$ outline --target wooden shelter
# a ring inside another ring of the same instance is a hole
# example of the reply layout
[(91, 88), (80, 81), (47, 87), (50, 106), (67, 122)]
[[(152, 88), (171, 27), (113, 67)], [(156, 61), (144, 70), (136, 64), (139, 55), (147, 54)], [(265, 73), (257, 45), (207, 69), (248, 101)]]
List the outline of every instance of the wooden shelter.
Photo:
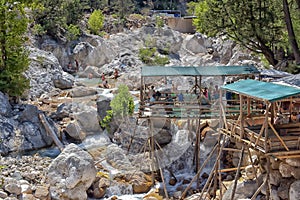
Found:
[[(144, 66), (141, 70), (141, 86), (140, 95), (139, 118), (146, 118), (150, 117), (155, 118), (194, 118), (196, 119), (215, 118), (219, 117), (219, 112), (215, 107), (212, 109), (211, 105), (215, 102), (203, 103), (202, 85), (202, 80), (204, 76), (211, 76), (215, 77), (218, 76), (222, 78), (223, 82), (227, 76), (232, 76), (239, 77), (242, 79), (249, 77), (253, 77), (259, 74), (259, 71), (254, 66), (250, 65), (248, 66), (202, 66), (198, 67), (182, 66), (162, 67), (164, 66)], [(194, 84), (188, 89), (188, 93), (184, 94), (184, 101), (179, 101), (178, 98), (180, 92), (172, 90), (161, 92), (161, 96), (153, 101), (150, 100), (151, 86), (146, 84), (146, 78), (160, 77), (162, 78), (175, 77), (194, 77)], [(171, 97), (172, 102), (168, 101), (168, 97)]]
[[(300, 88), (298, 88), (272, 83), (253, 80), (243, 80), (223, 86), (222, 89), (228, 92), (233, 92), (239, 94), (239, 114), (237, 114), (235, 118), (229, 119), (223, 118), (225, 120), (225, 125), (221, 132), (235, 139), (248, 145), (264, 154), (280, 158), (295, 157), (300, 157), (300, 123), (299, 119), (300, 109), (300, 100), (299, 96), (300, 92)], [(260, 113), (256, 111), (261, 110)]]

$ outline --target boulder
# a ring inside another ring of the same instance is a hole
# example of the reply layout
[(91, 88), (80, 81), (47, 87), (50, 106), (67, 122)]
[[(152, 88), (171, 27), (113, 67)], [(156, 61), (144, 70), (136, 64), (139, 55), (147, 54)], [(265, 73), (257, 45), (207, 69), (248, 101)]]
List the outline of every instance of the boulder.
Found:
[(5, 95), (1, 92), (0, 93), (0, 115), (2, 115), (6, 117), (12, 116), (11, 115), (12, 109), (7, 96)]
[[(238, 182), (237, 185), (234, 197), (234, 200), (244, 199), (251, 198), (256, 191), (257, 189), (257, 185), (255, 180), (247, 180), (249, 181)], [(234, 184), (231, 184), (227, 190), (224, 194), (223, 199), (230, 199)]]
[(87, 195), (86, 191), (92, 184), (96, 177), (96, 170), (93, 159), (90, 154), (80, 148), (74, 144), (69, 144), (58, 157), (53, 160), (49, 167), (47, 175), (47, 181), (50, 185), (50, 194), (52, 199), (67, 199), (82, 200), (87, 199)]
[(280, 184), (277, 190), (277, 192), (278, 196), (282, 199), (288, 199), (289, 194), (289, 190), (290, 186), (294, 181), (293, 179), (281, 179)]
[(277, 170), (272, 170), (270, 174), (270, 184), (271, 184), (275, 186), (279, 186), (280, 183), (282, 179), (280, 172)]
[(298, 158), (289, 158), (284, 161), (291, 166), (295, 167), (299, 167), (300, 169), (300, 159)]
[(107, 115), (106, 111), (109, 110), (111, 110), (110, 104), (111, 100), (110, 98), (103, 96), (99, 96), (97, 100), (97, 112), (100, 119), (101, 120), (103, 120), (106, 115)]
[(95, 95), (97, 94), (97, 90), (93, 88), (85, 87), (76, 87), (75, 89), (74, 87), (70, 93), (70, 96), (74, 98), (77, 97), (84, 97), (88, 96)]
[(65, 72), (62, 72), (61, 76), (60, 74), (59, 74), (55, 76), (54, 76), (53, 80), (54, 84), (55, 87), (61, 89), (69, 89), (73, 87), (74, 81), (74, 77), (71, 75)]
[(282, 177), (287, 178), (292, 177), (292, 175), (293, 167), (283, 162), (281, 162), (279, 168), (279, 172), (281, 173)]
[(294, 182), (290, 185), (289, 194), (289, 200), (299, 200), (300, 198), (300, 189), (299, 191), (300, 185), (300, 180), (298, 180)]

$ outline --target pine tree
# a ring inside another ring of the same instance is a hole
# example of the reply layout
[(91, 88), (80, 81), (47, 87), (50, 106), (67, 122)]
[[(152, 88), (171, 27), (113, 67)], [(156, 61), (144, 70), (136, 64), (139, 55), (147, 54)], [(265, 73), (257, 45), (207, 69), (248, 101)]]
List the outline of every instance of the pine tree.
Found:
[(250, 0), (246, 1), (240, 0), (228, 0), (224, 1), (210, 0), (204, 0), (197, 5), (196, 12), (197, 19), (194, 21), (198, 31), (211, 35), (225, 34), (253, 52), (262, 53), (271, 65), (276, 65), (278, 62), (275, 58), (272, 48), (281, 40), (284, 31), (282, 22), (283, 16), (281, 9), (281, 3), (273, 0)]
[(28, 21), (25, 15), (24, 8), (24, 4), (13, 0), (0, 0), (0, 63), (0, 91), (8, 94), (11, 96), (20, 96), (29, 86), (29, 80), (26, 79), (23, 73), (25, 72), (29, 65), (28, 54), (24, 46), (25, 41), (27, 40), (25, 33), (26, 33)]

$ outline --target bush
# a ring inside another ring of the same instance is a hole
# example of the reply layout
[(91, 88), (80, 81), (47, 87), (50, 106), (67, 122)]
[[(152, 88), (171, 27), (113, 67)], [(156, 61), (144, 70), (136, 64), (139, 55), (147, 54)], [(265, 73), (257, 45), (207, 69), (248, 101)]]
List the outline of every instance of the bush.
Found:
[(88, 23), (89, 31), (90, 29), (91, 33), (95, 34), (99, 34), (100, 30), (101, 29), (102, 29), (104, 22), (104, 16), (100, 10), (97, 10), (93, 11), (93, 12), (89, 18)]
[(100, 121), (101, 128), (106, 128), (109, 132), (110, 124), (113, 119), (118, 120), (123, 120), (124, 118), (129, 116), (133, 114), (134, 110), (134, 103), (133, 98), (129, 91), (128, 87), (125, 85), (120, 85), (118, 89), (118, 94), (114, 97), (110, 103), (112, 110), (108, 110), (106, 115), (102, 121)]
[(67, 33), (66, 38), (67, 36), (68, 41), (77, 40), (80, 34), (80, 30), (78, 26), (71, 24), (68, 26), (67, 27)]
[(166, 56), (162, 56), (158, 55), (157, 50), (154, 46), (153, 48), (147, 47), (139, 50), (139, 57), (141, 61), (145, 64), (150, 65), (164, 65), (169, 63), (169, 58)]

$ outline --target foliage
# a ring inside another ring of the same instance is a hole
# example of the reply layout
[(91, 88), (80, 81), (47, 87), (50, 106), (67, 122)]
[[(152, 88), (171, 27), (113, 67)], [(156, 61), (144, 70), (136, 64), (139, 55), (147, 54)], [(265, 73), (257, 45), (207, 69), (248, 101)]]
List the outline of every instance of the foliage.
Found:
[(187, 3), (187, 14), (190, 15), (194, 15), (195, 14), (195, 10), (197, 3), (192, 1), (191, 1)]
[(82, 17), (84, 13), (84, 8), (80, 0), (37, 0), (40, 4), (33, 9), (33, 16), (37, 24), (40, 24), (45, 32), (50, 35), (56, 37), (60, 34), (64, 34), (64, 28), (66, 28), (72, 24), (76, 25)]
[[(146, 38), (145, 45), (146, 47), (139, 49), (139, 59), (144, 63), (148, 65), (164, 65), (169, 63), (169, 59), (167, 56), (163, 56), (159, 55), (159, 54), (156, 47), (155, 48), (156, 42), (156, 40), (150, 37), (147, 40)], [(166, 54), (170, 53), (169, 52), (169, 48), (171, 48), (167, 45), (166, 44), (165, 49), (163, 49), (161, 53)]]
[(110, 125), (109, 125), (113, 118), (113, 111), (111, 110), (107, 110), (106, 112), (106, 116), (100, 121), (100, 125), (101, 127), (109, 130)]
[(104, 20), (104, 16), (100, 10), (95, 10), (91, 15), (89, 18), (88, 23), (89, 28), (91, 32), (95, 34), (99, 34), (100, 32), (100, 30), (103, 26)]
[(29, 86), (29, 80), (25, 78), (24, 73), (27, 69), (29, 65), (28, 54), (24, 46), (24, 44), (27, 40), (26, 34), (28, 21), (24, 9), (26, 5), (20, 2), (18, 3), (12, 0), (0, 0), (0, 63), (0, 91), (8, 94), (11, 96), (20, 96)]
[(42, 35), (46, 34), (46, 32), (43, 27), (39, 24), (36, 24), (34, 25), (32, 31), (33, 29), (33, 34), (42, 36)]
[(109, 130), (110, 126), (110, 121), (111, 123), (113, 119), (118, 120), (123, 119), (128, 116), (133, 114), (134, 110), (134, 103), (133, 98), (130, 93), (128, 87), (125, 85), (120, 85), (118, 88), (117, 92), (118, 92), (116, 96), (114, 97), (110, 103), (110, 105), (112, 109), (111, 110), (107, 110), (107, 114), (100, 123), (101, 127)]
[(128, 87), (125, 85), (120, 85), (118, 88), (117, 94), (112, 100), (110, 104), (110, 105), (112, 109), (113, 116), (116, 120), (117, 119), (123, 118), (129, 115), (132, 115), (134, 111), (134, 105), (133, 98), (129, 91)]
[(132, 14), (134, 12), (135, 8), (135, 1), (133, 0), (110, 0), (110, 8), (112, 8), (112, 12), (118, 15), (119, 18), (123, 19), (130, 14)]
[(160, 16), (156, 16), (156, 27), (158, 28), (162, 28), (164, 25), (164, 21), (162, 17)]
[(77, 40), (80, 34), (80, 30), (78, 26), (71, 24), (67, 27), (67, 37), (68, 41)]
[(276, 65), (277, 61), (274, 57), (272, 49), (282, 38), (283, 33), (283, 29), (281, 21), (283, 16), (281, 11), (279, 1), (267, 0), (263, 2), (259, 0), (246, 1), (240, 0), (229, 0), (225, 1), (209, 0), (204, 0), (197, 4), (196, 11), (196, 15), (197, 19), (193, 21), (198, 31), (202, 32), (211, 36), (214, 36), (218, 34), (226, 34), (231, 38), (252, 51), (258, 53), (263, 53), (270, 64)]

